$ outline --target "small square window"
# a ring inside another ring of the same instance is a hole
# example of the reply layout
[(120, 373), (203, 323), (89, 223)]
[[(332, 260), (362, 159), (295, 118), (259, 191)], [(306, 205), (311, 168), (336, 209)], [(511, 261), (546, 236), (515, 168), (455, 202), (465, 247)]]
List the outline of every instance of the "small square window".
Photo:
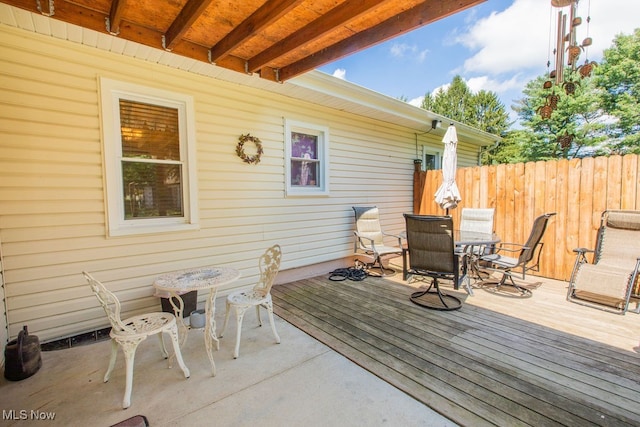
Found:
[(439, 169), (438, 166), (438, 159), (437, 155), (425, 153), (424, 170), (434, 170)]
[(328, 195), (328, 155), (329, 133), (326, 127), (288, 120), (285, 121), (286, 160), (286, 195)]

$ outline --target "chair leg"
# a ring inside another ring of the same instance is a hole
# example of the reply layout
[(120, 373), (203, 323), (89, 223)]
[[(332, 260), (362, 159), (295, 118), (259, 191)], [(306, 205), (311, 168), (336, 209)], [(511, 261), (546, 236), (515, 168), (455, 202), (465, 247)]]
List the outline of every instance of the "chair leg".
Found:
[[(173, 327), (167, 330), (167, 332), (170, 336), (173, 344), (174, 353), (178, 364), (182, 370), (186, 379), (190, 377), (190, 372), (184, 363), (180, 348), (179, 337), (177, 327), (175, 324)], [(161, 333), (160, 335), (161, 337), (165, 334)]]
[(249, 307), (243, 306), (239, 307), (237, 306), (235, 307), (236, 311), (237, 331), (236, 339), (236, 343), (234, 351), (234, 359), (238, 358), (239, 354), (239, 349), (241, 337), (242, 325), (244, 315), (246, 311)]
[(531, 296), (532, 294), (531, 290), (527, 289), (524, 288), (515, 283), (515, 282), (511, 274), (505, 274), (504, 273), (502, 281), (501, 279), (501, 284), (506, 284), (506, 280), (508, 279), (510, 283), (510, 285), (520, 292), (522, 296)]
[(222, 338), (225, 332), (227, 327), (230, 314), (230, 305), (228, 301), (226, 302), (225, 311), (225, 318), (223, 328), (220, 334), (219, 333), (219, 338)]
[[(410, 296), (410, 300), (416, 304), (431, 309), (449, 311), (458, 309), (462, 306), (462, 301), (453, 295), (443, 294), (440, 290), (437, 278), (434, 277), (429, 287), (425, 290), (413, 292)], [(437, 295), (441, 305), (438, 305), (427, 300), (420, 300), (425, 296), (429, 297), (429, 296)]]
[(115, 366), (119, 344), (116, 340), (112, 338), (111, 341), (111, 352), (109, 365), (107, 370), (104, 376), (104, 382), (108, 382), (108, 381)]
[[(522, 287), (516, 284), (510, 271), (505, 271), (502, 276), (499, 282), (486, 282), (489, 283), (496, 283), (495, 291), (498, 291), (500, 287), (505, 285), (514, 287), (518, 291), (519, 291), (522, 297), (528, 297), (532, 296), (531, 290)], [(506, 281), (509, 280), (509, 283)]]
[[(378, 277), (388, 277), (392, 276), (396, 274), (396, 271), (392, 268), (388, 268), (384, 267), (383, 262), (380, 256), (377, 256), (374, 261), (369, 267), (370, 270), (376, 268), (380, 270), (380, 273)], [(373, 276), (376, 277), (375, 273)]]
[(135, 340), (123, 340), (119, 342), (120, 346), (122, 347), (125, 358), (126, 380), (125, 391), (123, 401), (123, 409), (130, 407), (132, 389), (133, 373), (135, 354), (138, 344), (145, 339), (143, 337)]
[(260, 310), (260, 305), (256, 305), (256, 314), (258, 322), (260, 327), (262, 327), (262, 324)]
[(168, 352), (167, 352), (164, 340), (164, 334), (160, 333), (159, 336), (159, 338), (161, 346), (161, 351), (164, 358), (164, 359), (168, 359)]
[(281, 341), (275, 327), (275, 323), (273, 313), (273, 305), (271, 301), (267, 301), (263, 306), (267, 309), (269, 319), (271, 326), (272, 331), (276, 340), (276, 343), (280, 344)]

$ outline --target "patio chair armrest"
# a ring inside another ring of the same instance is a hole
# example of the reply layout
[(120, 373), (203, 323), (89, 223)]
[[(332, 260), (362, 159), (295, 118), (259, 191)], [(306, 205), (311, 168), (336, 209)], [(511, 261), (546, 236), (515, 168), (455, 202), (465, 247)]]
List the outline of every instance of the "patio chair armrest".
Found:
[[(402, 247), (402, 234), (395, 234), (387, 233), (383, 231), (383, 233), (382, 231), (383, 236), (392, 237), (398, 240), (398, 246)], [(405, 238), (406, 240), (406, 237)]]
[(579, 248), (574, 248), (573, 251), (574, 252), (578, 254), (594, 253), (595, 251), (591, 249), (581, 247)]
[(582, 248), (574, 248), (573, 251), (576, 255), (576, 268), (579, 264), (583, 263), (587, 263), (589, 262), (586, 256), (589, 253), (595, 253), (595, 250), (590, 249), (580, 247)]
[(356, 241), (355, 246), (356, 244), (356, 250), (358, 247), (358, 243), (359, 241), (361, 246), (365, 246), (365, 244), (361, 241), (364, 240), (369, 241), (370, 247), (373, 252), (377, 252), (376, 247), (375, 249), (375, 244), (374, 240), (365, 236), (360, 235), (357, 231), (354, 231), (354, 235), (356, 236)]
[(506, 242), (502, 242), (495, 247), (495, 253), (497, 253), (501, 251), (511, 252), (513, 253), (522, 251), (530, 248), (524, 245), (516, 243)]

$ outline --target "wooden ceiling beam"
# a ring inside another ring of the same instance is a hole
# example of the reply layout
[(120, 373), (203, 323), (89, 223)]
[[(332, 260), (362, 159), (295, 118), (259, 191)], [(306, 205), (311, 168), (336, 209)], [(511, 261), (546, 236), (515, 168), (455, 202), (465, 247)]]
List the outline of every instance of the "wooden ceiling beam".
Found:
[(447, 2), (437, 1), (426, 1), (375, 26), (354, 35), (335, 44), (284, 67), (279, 70), (279, 81), (284, 81), (321, 66), (388, 40), (395, 37), (484, 2), (487, 0), (456, 0)]
[(319, 38), (327, 33), (333, 31), (338, 27), (358, 17), (373, 8), (389, 0), (363, 0), (354, 4), (356, 2), (345, 2), (338, 6), (289, 36), (273, 45), (255, 56), (248, 61), (248, 69), (253, 72), (258, 70), (270, 62), (303, 45)]
[(304, 0), (269, 0), (241, 23), (237, 26), (225, 37), (213, 46), (210, 50), (210, 59), (212, 63), (216, 63), (222, 58), (227, 55), (246, 40), (287, 13)]
[(109, 33), (113, 35), (118, 35), (120, 31), (120, 25), (122, 20), (122, 16), (126, 1), (124, 0), (113, 0), (111, 6), (106, 28)]
[[(163, 36), (163, 45), (166, 50), (172, 50), (182, 37), (199, 17), (203, 14), (207, 7), (211, 4), (212, 0), (189, 0), (182, 9)], [(118, 0), (114, 0), (115, 4)]]
[(55, 8), (53, 2), (53, 0), (40, 0), (36, 2), (37, 8), (43, 16), (53, 16), (55, 13)]

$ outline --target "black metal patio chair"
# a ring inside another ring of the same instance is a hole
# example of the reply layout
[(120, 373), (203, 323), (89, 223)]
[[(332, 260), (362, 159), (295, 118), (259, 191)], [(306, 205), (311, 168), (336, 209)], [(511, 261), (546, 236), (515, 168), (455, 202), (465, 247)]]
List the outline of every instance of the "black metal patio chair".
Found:
[(462, 302), (458, 297), (442, 292), (439, 285), (439, 280), (445, 279), (452, 280), (456, 285), (459, 280), (459, 257), (454, 251), (453, 219), (448, 216), (429, 216), (404, 214), (406, 223), (407, 247), (403, 252), (403, 279), (412, 280), (414, 276), (425, 276), (431, 278), (431, 282), (427, 289), (411, 293), (410, 299), (413, 303), (427, 308), (439, 310), (455, 310), (461, 308)]
[(527, 271), (539, 271), (540, 256), (542, 252), (543, 244), (541, 240), (546, 230), (550, 218), (557, 213), (545, 213), (535, 219), (529, 236), (527, 240), (524, 244), (512, 243), (500, 243), (496, 245), (493, 253), (481, 256), (479, 261), (488, 264), (484, 268), (491, 271), (501, 272), (502, 276), (495, 288), (496, 291), (502, 286), (506, 284), (510, 285), (520, 292), (522, 296), (531, 296), (531, 290), (520, 286), (513, 280), (513, 273), (519, 273), (524, 281)]

